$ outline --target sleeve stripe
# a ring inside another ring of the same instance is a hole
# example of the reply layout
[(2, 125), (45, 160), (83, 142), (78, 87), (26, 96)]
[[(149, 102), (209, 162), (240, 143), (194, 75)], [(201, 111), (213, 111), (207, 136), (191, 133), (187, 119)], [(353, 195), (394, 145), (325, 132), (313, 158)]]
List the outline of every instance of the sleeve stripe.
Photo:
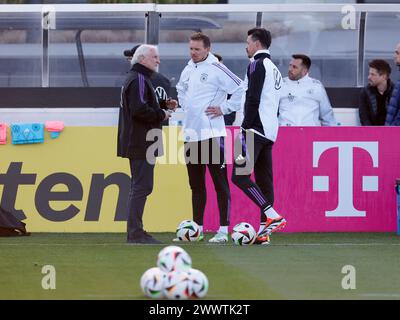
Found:
[(144, 77), (143, 75), (139, 73), (138, 75), (139, 81), (139, 93), (140, 99), (142, 103), (145, 103), (144, 97), (145, 81)]
[(241, 80), (234, 74), (228, 69), (224, 66), (218, 63), (213, 63), (212, 65), (216, 66), (218, 68), (223, 71), (238, 85), (242, 84), (241, 83)]
[(256, 65), (259, 59), (258, 59), (254, 61), (250, 64), (250, 74), (251, 74), (255, 71), (256, 67)]

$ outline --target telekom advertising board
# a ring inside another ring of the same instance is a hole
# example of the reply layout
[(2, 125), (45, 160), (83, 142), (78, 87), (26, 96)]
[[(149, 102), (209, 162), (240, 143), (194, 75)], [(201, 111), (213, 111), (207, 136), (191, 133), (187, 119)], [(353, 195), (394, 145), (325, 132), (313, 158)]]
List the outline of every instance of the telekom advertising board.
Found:
[[(278, 138), (273, 148), (273, 166), (275, 193), (275, 209), (289, 221), (284, 231), (289, 232), (395, 232), (397, 227), (395, 180), (400, 177), (400, 128), (392, 127), (284, 127), (279, 130)], [(258, 227), (260, 220), (260, 211), (236, 186), (231, 183), (232, 208), (231, 213), (231, 226), (245, 220)], [(211, 180), (208, 176), (208, 203), (206, 209), (205, 228), (215, 230), (218, 225), (218, 210)], [(231, 175), (232, 166), (227, 167)]]
[[(288, 223), (283, 232), (395, 232), (397, 224), (395, 182), (400, 176), (400, 127), (303, 127), (281, 127), (273, 151), (273, 167), (275, 191), (275, 209), (286, 218)], [(44, 143), (29, 145), (12, 145), (9, 139), (6, 144), (0, 146), (0, 205), (25, 221), (30, 232), (125, 232), (130, 181), (129, 161), (116, 156), (117, 127), (67, 127), (57, 139), (51, 139), (46, 131)], [(144, 221), (147, 231), (154, 232), (168, 231), (173, 232), (182, 220), (192, 219), (191, 196), (187, 173), (183, 159), (183, 143), (178, 138), (179, 127), (163, 127), (165, 157), (159, 158), (155, 169), (154, 188), (146, 203)], [(230, 228), (242, 220), (251, 223), (258, 229), (260, 218), (259, 209), (231, 182), (231, 211)], [(214, 188), (208, 176), (208, 194), (204, 225), (205, 230), (215, 231), (218, 227), (219, 217)], [(230, 129), (225, 145), (226, 149), (232, 147), (231, 138), (239, 131), (237, 127)], [(231, 161), (227, 161), (230, 179), (232, 171)]]

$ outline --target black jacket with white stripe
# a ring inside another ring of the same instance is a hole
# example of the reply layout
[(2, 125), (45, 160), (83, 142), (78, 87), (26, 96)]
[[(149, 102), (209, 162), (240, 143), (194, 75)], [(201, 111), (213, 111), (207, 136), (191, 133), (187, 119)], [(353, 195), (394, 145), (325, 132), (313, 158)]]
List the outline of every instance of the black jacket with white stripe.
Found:
[[(165, 117), (165, 112), (162, 110), (158, 101), (152, 84), (150, 78), (153, 72), (141, 64), (135, 63), (129, 72), (121, 89), (121, 102), (119, 114), (117, 150), (117, 156), (132, 159), (146, 159), (146, 153), (149, 147), (157, 141), (159, 148), (155, 148), (154, 156), (162, 156), (162, 142), (160, 132), (156, 136), (155, 140), (146, 141), (147, 133), (153, 129), (161, 129), (161, 123)], [(162, 101), (163, 106), (165, 109), (165, 101)]]

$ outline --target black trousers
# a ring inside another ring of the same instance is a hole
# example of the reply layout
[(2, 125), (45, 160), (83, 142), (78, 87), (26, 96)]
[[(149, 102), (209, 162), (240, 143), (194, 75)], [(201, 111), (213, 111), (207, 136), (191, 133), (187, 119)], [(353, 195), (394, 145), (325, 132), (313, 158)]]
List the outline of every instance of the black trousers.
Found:
[(133, 237), (134, 233), (139, 230), (143, 230), (143, 214), (147, 196), (151, 194), (153, 189), (154, 173), (154, 164), (149, 164), (146, 159), (142, 159), (136, 160), (130, 159), (131, 180), (131, 184), (128, 202), (128, 215), (127, 226), (128, 240)]
[(229, 226), (230, 206), (230, 192), (224, 153), (224, 139), (221, 137), (201, 141), (185, 143), (185, 160), (189, 178), (189, 182), (192, 193), (192, 201), (193, 219), (198, 225), (203, 225), (203, 220), (207, 197), (205, 175), (207, 166), (212, 178), (216, 193), (219, 211), (220, 226)]
[[(251, 132), (239, 134), (235, 143), (235, 160), (233, 165), (232, 182), (240, 188), (261, 210), (261, 221), (265, 221), (266, 218), (263, 212), (268, 207), (273, 205), (274, 201), (273, 176), (272, 163), (272, 150), (273, 142), (258, 135)], [(255, 182), (252, 181), (250, 177), (254, 169)]]

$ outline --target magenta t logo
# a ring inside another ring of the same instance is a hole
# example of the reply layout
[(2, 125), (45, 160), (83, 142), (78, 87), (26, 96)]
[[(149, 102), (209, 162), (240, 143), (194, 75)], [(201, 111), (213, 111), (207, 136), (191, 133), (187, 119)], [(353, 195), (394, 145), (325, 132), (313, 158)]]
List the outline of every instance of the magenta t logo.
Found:
[[(353, 148), (360, 148), (368, 152), (372, 159), (374, 168), (378, 168), (378, 142), (313, 142), (313, 167), (317, 168), (320, 157), (325, 151), (334, 148), (338, 148), (338, 205), (336, 209), (332, 211), (326, 211), (325, 214), (328, 217), (366, 217), (366, 211), (361, 211), (354, 208), (353, 201), (353, 169), (354, 165), (353, 160)], [(329, 191), (329, 176), (313, 176), (313, 191)], [(362, 176), (362, 191), (378, 191), (378, 176)]]

